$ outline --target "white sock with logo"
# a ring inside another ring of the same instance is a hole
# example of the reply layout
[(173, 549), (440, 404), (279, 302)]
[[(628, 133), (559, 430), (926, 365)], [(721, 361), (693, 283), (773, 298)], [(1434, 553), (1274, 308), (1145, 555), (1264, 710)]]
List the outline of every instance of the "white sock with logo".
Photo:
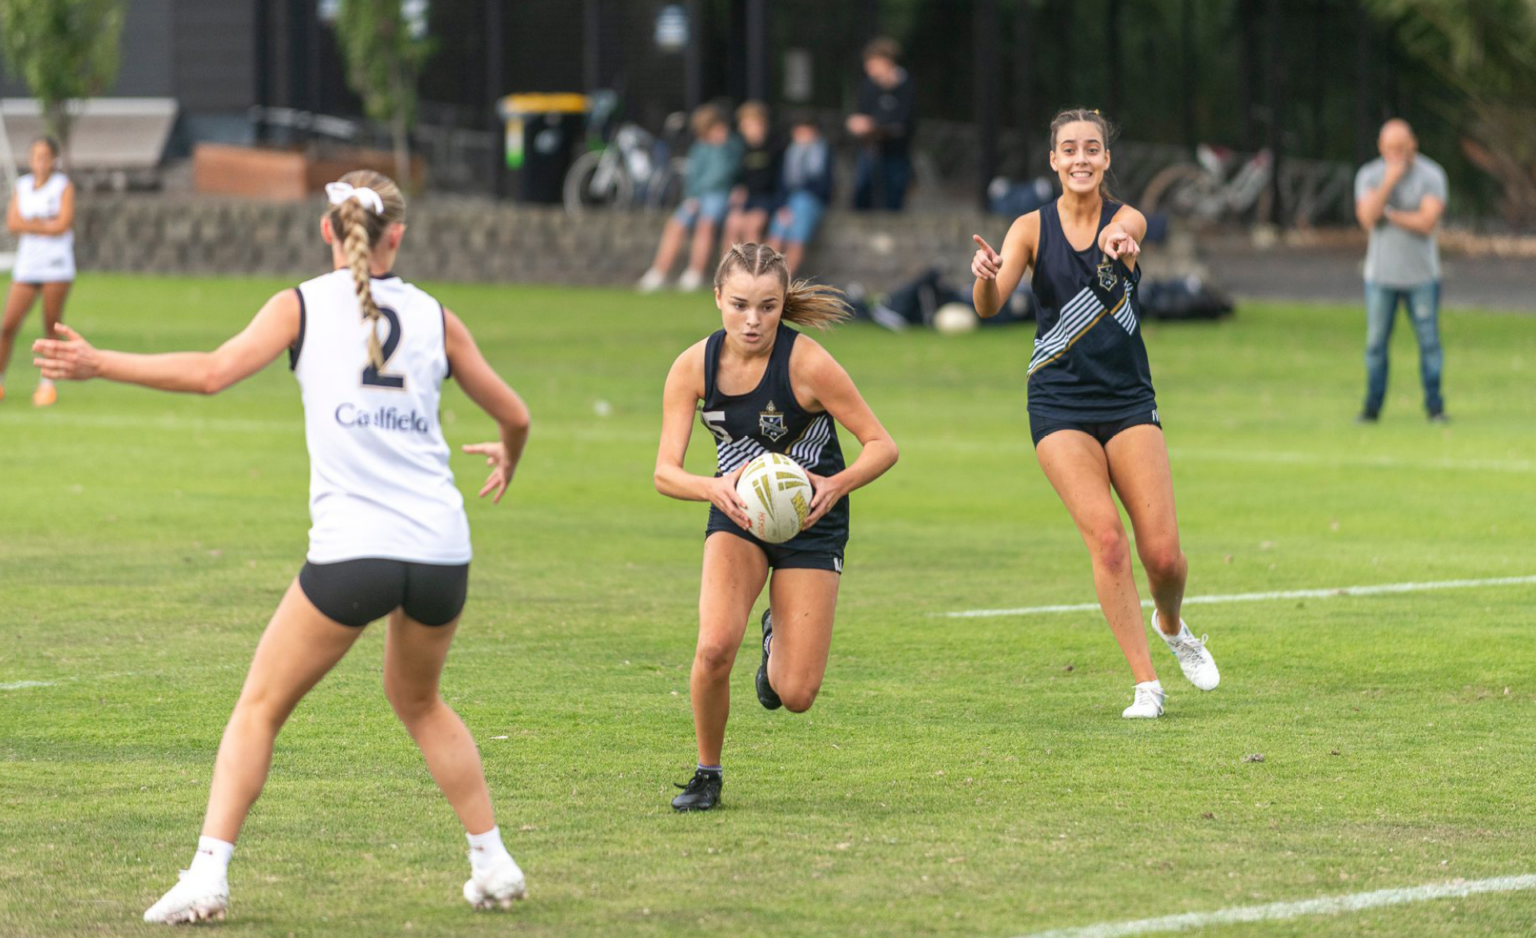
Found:
[(189, 867), (189, 872), (204, 875), (215, 875), (221, 878), (227, 877), (227, 870), (235, 844), (205, 836), (200, 836), (197, 850)]
[(503, 857), (511, 857), (502, 841), (498, 826), (488, 831), (480, 834), (466, 834), (470, 849), (470, 858), (473, 870), (478, 872), (488, 869)]

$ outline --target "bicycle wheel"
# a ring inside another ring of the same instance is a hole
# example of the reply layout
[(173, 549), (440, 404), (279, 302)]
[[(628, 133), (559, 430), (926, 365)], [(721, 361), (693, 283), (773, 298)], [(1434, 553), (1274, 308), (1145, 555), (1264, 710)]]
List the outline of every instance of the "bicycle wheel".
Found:
[(652, 212), (669, 211), (681, 203), (683, 197), (684, 177), (686, 166), (686, 159), (675, 159), (668, 162), (665, 167), (657, 171), (646, 184), (643, 200), (645, 209)]
[(1149, 182), (1144, 191), (1139, 208), (1147, 214), (1160, 210), (1171, 214), (1186, 215), (1191, 211), (1189, 200), (1183, 196), (1186, 190), (1204, 181), (1207, 175), (1204, 169), (1193, 164), (1174, 164), (1158, 172)]
[(568, 213), (578, 215), (589, 209), (627, 206), (633, 197), (633, 184), (620, 162), (604, 163), (608, 151), (593, 151), (581, 155), (574, 161), (565, 178), (563, 189), (563, 202)]

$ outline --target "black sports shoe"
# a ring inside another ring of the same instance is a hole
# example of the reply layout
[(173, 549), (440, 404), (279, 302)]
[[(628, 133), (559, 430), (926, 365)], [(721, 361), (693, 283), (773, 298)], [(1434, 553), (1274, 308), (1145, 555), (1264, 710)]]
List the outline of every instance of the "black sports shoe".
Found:
[(1379, 421), (1379, 411), (1364, 410), (1355, 417), (1355, 423), (1360, 424), (1373, 424)]
[(764, 611), (762, 618), (763, 654), (761, 663), (756, 675), (756, 690), (759, 701), (765, 709), (776, 710), (782, 706), (782, 701), (771, 685), (768, 674), (769, 651), (772, 634), (771, 608)]
[(670, 802), (673, 809), (680, 812), (711, 810), (719, 804), (724, 774), (698, 769), (687, 785), (675, 785), (684, 791)]

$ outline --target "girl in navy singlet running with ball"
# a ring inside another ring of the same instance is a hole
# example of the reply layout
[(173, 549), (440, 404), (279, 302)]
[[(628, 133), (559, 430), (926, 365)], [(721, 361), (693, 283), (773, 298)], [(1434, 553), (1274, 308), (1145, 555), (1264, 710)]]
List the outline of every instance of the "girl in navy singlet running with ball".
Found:
[[(722, 782), (721, 753), (729, 706), (729, 675), (752, 608), (766, 581), (771, 605), (762, 618), (763, 654), (755, 685), (764, 708), (807, 711), (818, 693), (826, 668), (848, 525), (848, 493), (873, 481), (897, 462), (896, 446), (843, 369), (822, 346), (785, 323), (827, 328), (849, 314), (837, 290), (790, 280), (782, 254), (751, 242), (730, 248), (713, 281), (724, 328), (687, 349), (673, 364), (665, 383), (663, 423), (654, 484), (664, 496), (712, 503), (706, 531), (700, 603), (700, 632), (689, 684), (699, 753), (696, 774), (672, 803), (678, 811), (709, 810), (718, 804)], [(751, 459), (768, 452), (785, 454), (806, 469), (814, 491), (802, 533), (781, 544), (767, 544), (750, 533), (750, 523), (735, 484)], [(718, 468), (713, 477), (690, 474), (683, 466), (695, 415), (715, 438)], [(852, 464), (845, 465), (833, 421), (854, 433), (863, 448)]]
[(1154, 602), (1153, 627), (1177, 659), (1186, 677), (1201, 690), (1215, 689), (1220, 677), (1203, 638), (1194, 637), (1180, 617), (1188, 565), (1180, 546), (1169, 463), (1140, 328), (1137, 296), (1139, 244), (1147, 229), (1142, 213), (1112, 200), (1103, 181), (1110, 166), (1109, 125), (1097, 111), (1075, 109), (1060, 112), (1051, 123), (1049, 163), (1060, 179), (1063, 194), (1053, 202), (1014, 221), (999, 253), (978, 235), (973, 265), (975, 307), (982, 317), (992, 317), (1032, 267), (1031, 285), (1039, 306), (1038, 331), (1028, 369), (1028, 412), (1038, 461), (1074, 520), (1089, 550), (1099, 603), (1137, 683), (1126, 718), (1156, 718), (1163, 713), (1164, 693), (1151, 662), (1139, 598), (1130, 565), (1129, 544), (1113, 496), (1117, 493), (1131, 519), (1137, 548)]

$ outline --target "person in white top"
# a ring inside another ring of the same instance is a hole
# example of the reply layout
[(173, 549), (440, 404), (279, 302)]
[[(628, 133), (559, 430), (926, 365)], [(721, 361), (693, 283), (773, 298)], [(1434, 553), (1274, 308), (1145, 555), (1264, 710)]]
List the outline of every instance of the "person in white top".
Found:
[[(17, 180), (7, 211), (7, 230), (19, 236), (17, 256), (0, 326), (0, 401), (4, 398), (5, 373), (22, 323), (41, 292), (43, 300), (45, 338), (55, 334), (57, 324), (62, 321), (65, 301), (76, 275), (73, 251), (74, 185), (56, 166), (60, 146), (50, 138), (42, 137), (32, 143), (29, 154), (30, 173)], [(50, 406), (58, 399), (53, 380), (43, 377), (32, 397), (35, 406)]]
[(386, 695), (467, 831), (472, 871), (463, 895), (476, 909), (507, 907), (525, 894), (524, 875), (501, 841), (476, 746), (463, 723), (438, 695), (438, 680), (465, 600), (470, 544), (462, 497), (454, 484), (438, 414), (440, 385), (451, 373), (468, 396), (499, 423), (500, 441), (463, 447), (486, 457), (491, 472), (479, 495), (501, 500), (528, 438), (529, 416), (523, 401), (489, 366), (462, 322), (430, 296), (389, 273), (405, 232), (403, 196), (394, 182), (376, 173), (357, 170), (326, 187), (332, 207), (321, 221), (321, 234), (331, 246), (335, 271), (273, 296), (244, 330), (212, 353), (134, 354), (96, 349), (67, 326), (58, 325), (59, 338), (34, 343), (37, 362), (46, 378), (80, 380), (98, 377), (172, 391), (213, 394), (256, 372), (286, 351), (302, 390), (311, 467), (311, 533), (307, 561), (285, 595), (262, 637), (219, 748), (198, 852), (178, 884), (144, 914), (145, 921), (175, 923), (223, 917), (228, 905), (227, 865), (241, 826), (266, 781), (276, 734), (300, 699), (344, 656), (368, 622), (388, 616), (383, 676)]

